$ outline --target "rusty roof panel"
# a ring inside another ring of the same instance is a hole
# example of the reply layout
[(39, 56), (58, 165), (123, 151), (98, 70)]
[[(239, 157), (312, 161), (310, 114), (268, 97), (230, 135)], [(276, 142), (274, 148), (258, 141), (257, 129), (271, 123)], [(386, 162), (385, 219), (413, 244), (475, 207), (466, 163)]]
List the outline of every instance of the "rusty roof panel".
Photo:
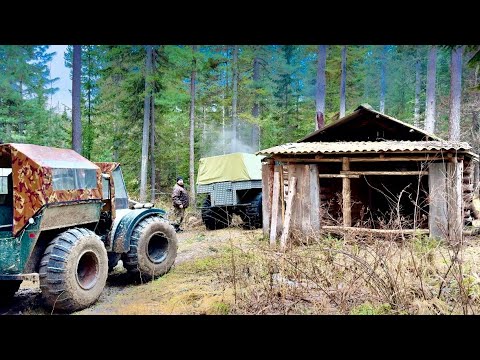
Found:
[(429, 151), (434, 150), (443, 151), (451, 150), (458, 151), (467, 151), (471, 150), (471, 146), (465, 142), (435, 141), (386, 141), (370, 142), (355, 141), (351, 142), (312, 142), (288, 143), (259, 151), (257, 154), (266, 155), (288, 154), (293, 155), (301, 154), (338, 153), (384, 152), (407, 151)]

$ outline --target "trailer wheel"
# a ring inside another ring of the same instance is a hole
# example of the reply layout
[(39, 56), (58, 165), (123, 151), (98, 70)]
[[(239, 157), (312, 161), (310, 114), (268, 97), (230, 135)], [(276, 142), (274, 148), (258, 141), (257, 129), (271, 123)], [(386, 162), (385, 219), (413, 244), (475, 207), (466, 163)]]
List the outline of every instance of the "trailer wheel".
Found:
[(138, 272), (142, 280), (149, 280), (162, 275), (168, 272), (175, 261), (178, 247), (176, 233), (174, 227), (157, 216), (150, 216), (138, 223), (132, 233), (130, 244), (130, 249), (123, 257), (123, 263), (125, 268), (129, 271), (134, 273)]
[(40, 264), (40, 285), (44, 302), (54, 309), (66, 312), (71, 312), (83, 309), (95, 303), (104, 289), (108, 272), (108, 261), (107, 252), (100, 238), (92, 231), (82, 228), (74, 228), (60, 234), (50, 242), (45, 251)]
[(209, 198), (207, 197), (203, 204), (202, 211), (202, 220), (208, 230), (213, 230), (222, 229), (227, 227), (231, 224), (232, 218), (232, 214), (229, 212), (227, 207), (210, 207), (211, 203)]
[(8, 305), (12, 300), (15, 294), (18, 290), (22, 281), (20, 280), (9, 280), (7, 281), (0, 281), (0, 305)]
[(250, 205), (246, 207), (245, 211), (241, 213), (241, 216), (245, 227), (249, 229), (254, 229), (262, 227), (262, 193), (258, 193), (251, 202)]

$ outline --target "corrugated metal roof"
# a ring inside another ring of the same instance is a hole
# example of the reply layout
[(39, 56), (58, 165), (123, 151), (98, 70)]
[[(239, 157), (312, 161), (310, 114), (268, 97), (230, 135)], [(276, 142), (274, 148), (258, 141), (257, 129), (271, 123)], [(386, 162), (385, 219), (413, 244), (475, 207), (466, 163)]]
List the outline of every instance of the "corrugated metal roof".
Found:
[(289, 143), (262, 150), (256, 153), (263, 155), (290, 154), (306, 154), (329, 153), (381, 152), (410, 151), (446, 150), (463, 151), (467, 151), (471, 150), (471, 146), (465, 142), (435, 141), (385, 141), (371, 142), (356, 141), (352, 142), (313, 142)]

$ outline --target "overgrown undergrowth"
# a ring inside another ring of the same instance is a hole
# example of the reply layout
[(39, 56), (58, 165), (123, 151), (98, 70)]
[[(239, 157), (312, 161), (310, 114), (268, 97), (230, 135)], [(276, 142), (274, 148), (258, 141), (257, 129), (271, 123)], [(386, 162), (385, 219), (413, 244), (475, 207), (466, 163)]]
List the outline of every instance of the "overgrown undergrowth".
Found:
[(421, 236), (407, 238), (403, 242), (392, 238), (356, 237), (348, 239), (341, 237), (321, 237), (312, 244), (292, 247), (286, 253), (270, 249), (266, 241), (252, 241), (253, 246), (239, 247), (232, 244), (223, 255), (225, 266), (217, 268), (218, 277), (226, 286), (233, 288), (234, 302), (230, 313), (241, 314), (475, 314), (480, 312), (480, 287), (479, 268), (480, 242), (475, 239), (468, 239), (462, 248), (453, 249), (437, 241)]

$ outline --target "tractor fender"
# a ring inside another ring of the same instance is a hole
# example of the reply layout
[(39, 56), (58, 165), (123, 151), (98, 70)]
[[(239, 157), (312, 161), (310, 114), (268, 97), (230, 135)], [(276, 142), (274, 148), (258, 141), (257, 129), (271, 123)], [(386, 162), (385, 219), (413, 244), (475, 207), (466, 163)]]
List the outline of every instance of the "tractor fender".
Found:
[(111, 243), (113, 244), (112, 251), (116, 253), (127, 253), (130, 249), (130, 239), (134, 228), (140, 221), (150, 216), (158, 216), (163, 218), (167, 212), (163, 210), (155, 208), (149, 208), (147, 209), (127, 209), (117, 210), (116, 217), (110, 233)]

